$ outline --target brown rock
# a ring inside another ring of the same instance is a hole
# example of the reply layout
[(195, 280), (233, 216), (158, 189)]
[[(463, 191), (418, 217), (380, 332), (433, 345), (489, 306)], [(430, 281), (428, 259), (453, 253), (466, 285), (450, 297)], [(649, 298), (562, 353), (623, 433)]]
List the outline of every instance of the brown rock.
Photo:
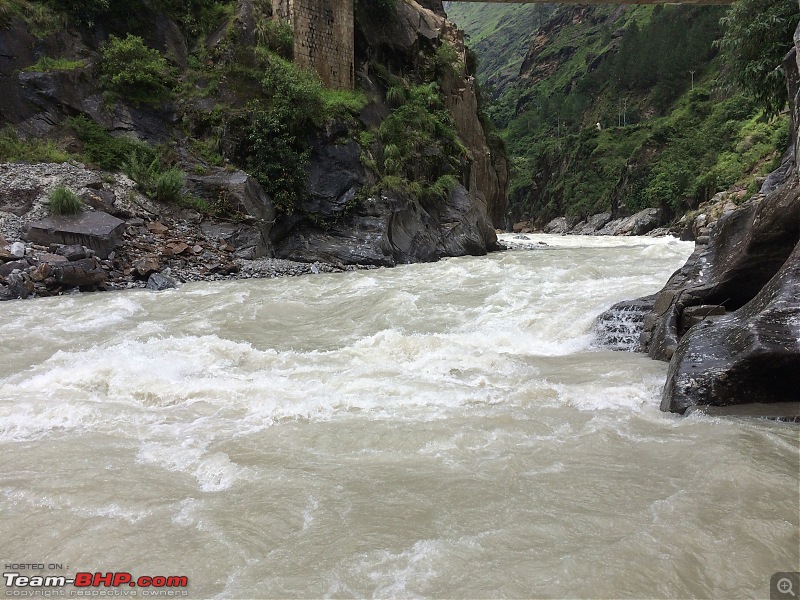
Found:
[(169, 252), (174, 255), (178, 255), (186, 252), (189, 248), (188, 244), (181, 242), (177, 243), (168, 245)]
[(160, 271), (160, 264), (157, 257), (144, 257), (133, 262), (133, 268), (140, 277), (145, 278), (149, 277), (150, 274)]
[(155, 234), (159, 235), (167, 233), (170, 229), (160, 222), (156, 221), (147, 223), (147, 227), (149, 231)]
[(2, 247), (0, 247), (0, 262), (6, 262), (10, 261), (15, 260), (15, 258), (9, 251)]
[(64, 256), (59, 255), (55, 254), (46, 253), (38, 255), (38, 261), (41, 263), (57, 263), (68, 262), (68, 259)]
[(48, 263), (42, 263), (35, 269), (31, 273), (31, 277), (32, 281), (37, 283), (41, 282), (50, 277), (53, 276), (53, 270), (52, 266)]
[(62, 285), (72, 287), (76, 286), (81, 287), (89, 287), (104, 283), (107, 277), (106, 273), (100, 267), (99, 263), (93, 258), (79, 260), (66, 263), (51, 265), (53, 272), (56, 281)]

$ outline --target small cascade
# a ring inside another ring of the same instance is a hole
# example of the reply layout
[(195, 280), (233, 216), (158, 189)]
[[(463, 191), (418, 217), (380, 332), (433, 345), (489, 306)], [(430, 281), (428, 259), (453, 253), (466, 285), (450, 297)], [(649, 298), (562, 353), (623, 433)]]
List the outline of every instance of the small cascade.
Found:
[(652, 310), (656, 296), (652, 295), (634, 300), (619, 302), (599, 316), (595, 324), (595, 329), (598, 346), (617, 351), (635, 352), (639, 350), (639, 338), (643, 329), (645, 316)]

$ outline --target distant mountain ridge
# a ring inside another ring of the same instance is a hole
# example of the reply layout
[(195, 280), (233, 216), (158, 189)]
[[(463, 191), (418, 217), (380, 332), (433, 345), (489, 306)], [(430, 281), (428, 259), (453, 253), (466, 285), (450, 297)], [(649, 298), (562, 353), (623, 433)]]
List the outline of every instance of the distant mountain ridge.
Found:
[(649, 207), (659, 208), (667, 222), (734, 185), (739, 197), (756, 191), (764, 176), (778, 163), (786, 142), (789, 120), (784, 117), (764, 122), (757, 107), (720, 77), (723, 65), (714, 42), (721, 37), (720, 18), (726, 14), (726, 7), (658, 6), (573, 6), (448, 3), (448, 17), (465, 30), (473, 50), (478, 56), (478, 79), (488, 85), (493, 102), (486, 111), (508, 148), (514, 172), (510, 196), (511, 219), (530, 219), (541, 225), (560, 215), (577, 221), (605, 211), (619, 218)]

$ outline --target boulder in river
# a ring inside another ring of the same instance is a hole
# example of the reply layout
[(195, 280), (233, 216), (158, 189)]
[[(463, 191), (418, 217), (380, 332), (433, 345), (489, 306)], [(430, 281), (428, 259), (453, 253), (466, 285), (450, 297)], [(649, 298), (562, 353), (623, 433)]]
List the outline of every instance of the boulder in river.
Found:
[(734, 313), (703, 322), (691, 328), (681, 340), (673, 357), (662, 399), (661, 410), (683, 413), (688, 407), (701, 405), (724, 406), (746, 403), (782, 403), (797, 402), (800, 397), (800, 264), (800, 242), (784, 265), (756, 297)]

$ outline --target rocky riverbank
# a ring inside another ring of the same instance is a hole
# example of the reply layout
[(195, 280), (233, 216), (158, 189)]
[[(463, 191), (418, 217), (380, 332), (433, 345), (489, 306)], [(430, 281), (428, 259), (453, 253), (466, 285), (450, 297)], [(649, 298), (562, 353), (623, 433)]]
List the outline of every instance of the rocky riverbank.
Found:
[[(79, 164), (0, 164), (0, 300), (34, 298), (88, 291), (99, 291), (138, 288), (165, 289), (183, 282), (277, 277), (361, 269), (376, 267), (315, 262), (300, 262), (268, 257), (257, 224), (251, 218), (244, 222), (215, 221), (188, 209), (153, 202), (138, 192), (134, 183), (123, 175), (98, 172)], [(48, 196), (57, 187), (65, 187), (82, 198), (83, 210), (77, 216), (49, 216)]]
[(621, 316), (636, 326), (628, 334), (637, 340), (633, 348), (647, 353), (653, 358), (671, 363), (661, 402), (662, 410), (685, 414), (698, 409), (718, 411), (726, 407), (753, 404), (781, 406), (779, 416), (800, 421), (800, 232), (800, 29), (795, 33), (795, 47), (785, 60), (782, 68), (787, 75), (792, 120), (790, 146), (782, 165), (765, 181), (759, 193), (739, 206), (730, 206), (715, 223), (696, 217), (692, 225), (703, 241), (683, 268), (676, 272), (658, 294), (634, 301), (622, 302), (600, 317), (601, 338), (613, 341), (620, 337), (603, 324), (617, 322)]

